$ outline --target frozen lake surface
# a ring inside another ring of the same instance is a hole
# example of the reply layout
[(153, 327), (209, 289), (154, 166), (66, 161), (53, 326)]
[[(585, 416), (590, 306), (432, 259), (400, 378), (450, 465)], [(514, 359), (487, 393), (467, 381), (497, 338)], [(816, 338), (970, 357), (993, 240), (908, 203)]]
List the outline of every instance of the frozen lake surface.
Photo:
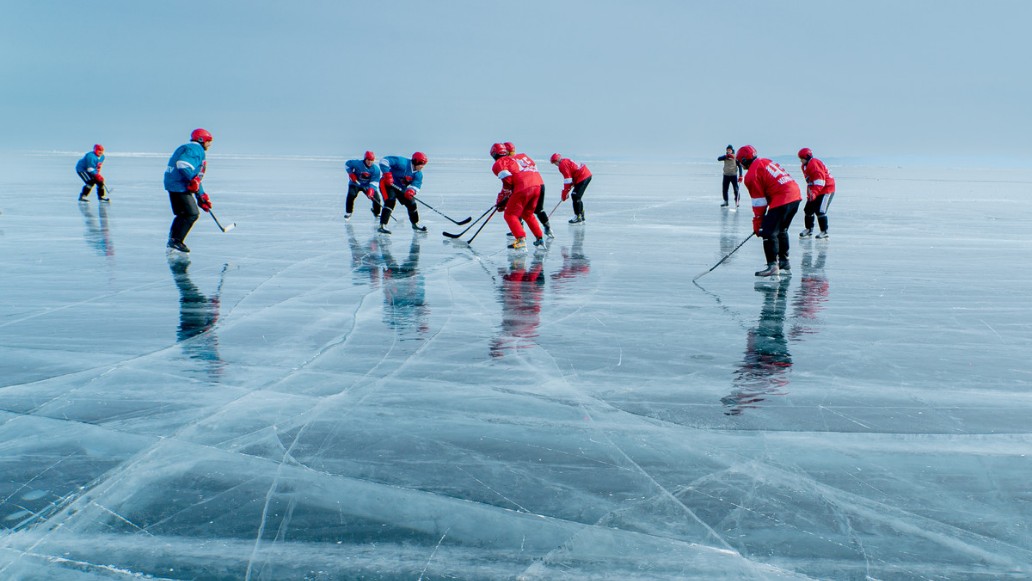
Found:
[[(462, 229), (421, 207), (428, 234), (414, 235), (401, 211), (392, 236), (378, 236), (363, 196), (350, 223), (343, 223), (344, 158), (220, 157), (215, 144), (205, 182), (220, 221), (239, 225), (225, 234), (203, 213), (189, 237), (190, 260), (167, 260), (164, 247), (171, 215), (160, 180), (168, 154), (109, 156), (105, 169), (114, 201), (77, 203), (76, 154), (18, 154), (7, 157), (0, 192), (0, 579), (157, 579), (1026, 579), (1032, 576), (1032, 373), (1027, 357), (1032, 345), (1032, 171), (834, 166), (839, 191), (830, 210), (831, 239), (798, 241), (802, 212), (792, 226), (792, 276), (759, 284), (753, 274), (763, 263), (760, 242), (752, 240), (712, 273), (691, 282), (750, 234), (750, 212), (720, 209), (720, 164), (589, 163), (595, 175), (585, 199), (587, 224), (572, 227), (568, 201), (552, 216), (556, 237), (546, 253), (506, 252), (503, 219), (494, 218), (470, 247), (441, 236)], [(488, 160), (441, 160), (430, 157), (422, 198), (451, 217), (480, 216), (499, 190)], [(558, 203), (559, 172), (544, 162), (547, 209)], [(798, 180), (798, 164), (780, 160)]]

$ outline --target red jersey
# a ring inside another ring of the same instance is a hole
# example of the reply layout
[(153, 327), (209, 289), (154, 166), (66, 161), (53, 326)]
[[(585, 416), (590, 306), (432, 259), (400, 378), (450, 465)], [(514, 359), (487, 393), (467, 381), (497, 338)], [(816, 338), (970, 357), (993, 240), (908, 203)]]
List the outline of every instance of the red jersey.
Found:
[(580, 164), (568, 158), (562, 158), (558, 164), (558, 168), (564, 179), (564, 189), (571, 187), (576, 184), (581, 182), (592, 176), (591, 172), (586, 165)]
[(807, 199), (811, 201), (820, 195), (835, 193), (835, 181), (823, 162), (816, 158), (812, 158), (801, 165), (807, 187)]
[(749, 192), (752, 202), (754, 216), (759, 217), (764, 215), (768, 207), (775, 208), (797, 201), (801, 201), (801, 193), (798, 185), (783, 167), (769, 159), (757, 159), (752, 162), (744, 179), (744, 183)]
[(493, 173), (503, 181), (503, 191), (518, 191), (530, 187), (536, 187), (544, 185), (543, 181), (534, 161), (525, 154), (520, 153), (499, 158), (492, 167)]

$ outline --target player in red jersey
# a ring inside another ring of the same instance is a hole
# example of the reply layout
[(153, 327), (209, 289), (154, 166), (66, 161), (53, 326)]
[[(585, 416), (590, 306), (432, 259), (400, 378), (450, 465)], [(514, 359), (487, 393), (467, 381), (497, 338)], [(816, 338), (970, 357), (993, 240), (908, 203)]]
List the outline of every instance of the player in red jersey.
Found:
[(809, 148), (802, 148), (798, 153), (807, 187), (807, 201), (804, 207), (804, 224), (805, 228), (800, 234), (800, 238), (807, 238), (813, 235), (813, 229), (815, 217), (821, 231), (815, 237), (822, 240), (828, 238), (828, 223), (827, 212), (835, 192), (835, 180), (821, 160), (813, 157), (813, 151)]
[(751, 144), (740, 147), (737, 156), (747, 171), (744, 183), (751, 197), (754, 215), (753, 222), (753, 232), (763, 239), (763, 247), (767, 265), (765, 269), (754, 273), (758, 276), (766, 277), (790, 273), (788, 231), (793, 217), (797, 213), (801, 198), (799, 186), (783, 167), (770, 159), (758, 158), (756, 150)]
[[(542, 227), (546, 237), (550, 239), (555, 238), (550, 226), (548, 213), (544, 209), (545, 187), (542, 180), (539, 194), (534, 209), (534, 213)], [(529, 162), (529, 164), (536, 166), (533, 161), (525, 154), (517, 152), (513, 142), (506, 142), (502, 144), (510, 156), (515, 158), (525, 164)]]
[(505, 144), (497, 143), (491, 147), (490, 153), (495, 162), (492, 168), (493, 173), (502, 181), (503, 187), (496, 200), (497, 211), (504, 211), (504, 217), (514, 237), (514, 241), (508, 247), (515, 250), (526, 248), (526, 234), (521, 220), (526, 223), (536, 238), (534, 245), (539, 247), (544, 244), (542, 227), (535, 216), (534, 211), (543, 181), (532, 159), (526, 156), (510, 156)]
[(558, 153), (554, 153), (550, 160), (552, 164), (556, 165), (565, 181), (561, 195), (562, 202), (567, 199), (572, 191), (574, 218), (570, 220), (571, 224), (584, 223), (585, 219), (582, 198), (591, 180), (592, 175), (587, 166), (573, 161), (569, 158), (565, 158)]

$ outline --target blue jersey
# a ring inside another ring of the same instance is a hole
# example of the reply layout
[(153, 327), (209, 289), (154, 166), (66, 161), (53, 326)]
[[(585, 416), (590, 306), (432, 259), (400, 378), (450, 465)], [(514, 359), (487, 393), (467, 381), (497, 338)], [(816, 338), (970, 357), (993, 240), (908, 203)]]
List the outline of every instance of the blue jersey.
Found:
[(85, 172), (91, 175), (94, 175), (100, 171), (101, 166), (105, 159), (104, 155), (97, 156), (96, 154), (91, 151), (85, 154), (85, 156), (78, 161), (75, 168), (77, 173), (81, 173)]
[(356, 181), (361, 189), (365, 190), (371, 187), (375, 188), (379, 182), (382, 176), (381, 168), (377, 163), (373, 163), (370, 167), (366, 167), (364, 159), (354, 159), (346, 162), (346, 169), (349, 176), (354, 176), (354, 181)]
[(418, 196), (422, 183), (422, 171), (414, 170), (413, 166), (409, 158), (396, 156), (386, 156), (380, 160), (381, 169), (385, 174), (389, 172), (393, 176), (395, 185), (402, 189), (413, 189)]
[[(169, 160), (164, 176), (164, 189), (170, 192), (188, 192), (188, 184), (199, 174), (202, 178), (206, 168), (205, 149), (198, 142), (190, 142), (178, 147)], [(202, 184), (197, 193), (199, 195), (205, 193)]]

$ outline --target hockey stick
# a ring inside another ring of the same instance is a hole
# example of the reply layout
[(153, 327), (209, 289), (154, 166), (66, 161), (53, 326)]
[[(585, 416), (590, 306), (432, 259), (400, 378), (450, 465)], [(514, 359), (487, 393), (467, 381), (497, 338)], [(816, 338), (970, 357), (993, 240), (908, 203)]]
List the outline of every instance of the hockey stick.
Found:
[(412, 198), (427, 207), (433, 211), (439, 214), (457, 225), (464, 225), (470, 222), (472, 218), (469, 216), (461, 221), (457, 221), (451, 218), (439, 211), (435, 208), (429, 204), (423, 201), (417, 197)]
[(715, 269), (732, 255), (754, 236), (754, 233), (750, 233), (747, 237), (732, 250), (709, 269), (699, 274), (692, 279), (693, 284), (697, 280)]
[(556, 204), (556, 205), (551, 212), (549, 212), (548, 216), (550, 219), (552, 215), (556, 210), (559, 206), (564, 200), (561, 199), (559, 203)]
[(462, 232), (455, 234), (447, 232), (441, 232), (445, 237), (452, 238), (458, 238), (465, 234), (469, 230), (483, 219), (489, 213), (495, 210), (495, 206), (493, 205), (479, 217), (475, 220), (465, 229)]
[(235, 222), (230, 224), (224, 228), (217, 218), (214, 213), (209, 210), (208, 212), (212, 217), (216, 224), (223, 233), (228, 232), (236, 227)]
[(467, 242), (468, 245), (471, 245), (472, 242), (483, 229), (490, 221), (497, 212), (493, 212), (484, 222), (476, 232)]

